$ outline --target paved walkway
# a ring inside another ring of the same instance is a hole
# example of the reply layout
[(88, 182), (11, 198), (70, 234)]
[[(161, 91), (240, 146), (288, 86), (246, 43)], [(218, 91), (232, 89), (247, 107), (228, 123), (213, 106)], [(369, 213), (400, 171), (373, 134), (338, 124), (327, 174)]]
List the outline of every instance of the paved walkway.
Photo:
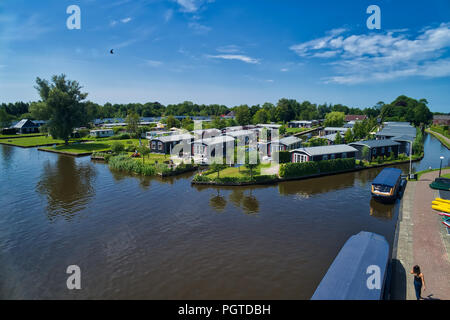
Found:
[[(419, 264), (424, 275), (427, 289), (422, 294), (423, 298), (434, 299), (450, 299), (450, 235), (447, 235), (446, 229), (442, 223), (441, 219), (431, 207), (432, 200), (439, 196), (439, 192), (428, 186), (438, 176), (439, 172), (435, 171), (422, 175), (419, 182), (409, 182), (403, 198), (397, 233), (397, 245), (393, 251), (393, 276), (391, 290), (391, 299), (401, 299), (414, 300), (415, 296), (412, 277), (410, 271), (414, 265)], [(444, 173), (450, 173), (450, 170), (443, 170)]]

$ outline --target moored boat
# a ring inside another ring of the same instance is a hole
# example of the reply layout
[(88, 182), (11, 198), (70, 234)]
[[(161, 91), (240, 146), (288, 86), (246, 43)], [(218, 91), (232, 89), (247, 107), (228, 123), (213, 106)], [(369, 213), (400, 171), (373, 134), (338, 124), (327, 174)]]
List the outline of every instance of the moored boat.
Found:
[(314, 300), (382, 300), (385, 296), (385, 289), (388, 283), (389, 245), (384, 237), (374, 233), (363, 231), (349, 238), (340, 251), (317, 288), (311, 299)]
[(374, 199), (383, 202), (394, 202), (398, 198), (401, 182), (401, 175), (402, 171), (400, 169), (392, 168), (386, 168), (381, 171), (377, 177), (373, 180), (371, 188), (371, 193)]

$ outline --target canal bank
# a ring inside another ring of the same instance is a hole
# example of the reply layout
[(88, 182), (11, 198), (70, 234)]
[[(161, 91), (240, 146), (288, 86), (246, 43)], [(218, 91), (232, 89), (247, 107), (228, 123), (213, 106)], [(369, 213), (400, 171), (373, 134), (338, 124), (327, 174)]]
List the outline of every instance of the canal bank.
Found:
[[(431, 207), (431, 203), (436, 197), (445, 196), (436, 190), (430, 188), (429, 184), (439, 175), (438, 171), (423, 174), (418, 181), (409, 181), (401, 203), (392, 253), (393, 275), (391, 287), (391, 300), (416, 300), (412, 276), (410, 271), (414, 265), (419, 265), (425, 277), (426, 289), (421, 295), (426, 299), (450, 299), (450, 283), (447, 278), (450, 273), (450, 237), (442, 223), (441, 219)], [(443, 173), (450, 173), (450, 170), (444, 170)]]

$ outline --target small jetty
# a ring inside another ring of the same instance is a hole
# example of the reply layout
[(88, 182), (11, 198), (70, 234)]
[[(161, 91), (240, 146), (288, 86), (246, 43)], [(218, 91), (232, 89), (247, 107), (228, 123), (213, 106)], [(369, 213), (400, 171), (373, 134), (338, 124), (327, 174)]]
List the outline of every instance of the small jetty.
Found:
[(372, 182), (371, 191), (372, 197), (377, 201), (390, 203), (395, 201), (399, 196), (401, 186), (403, 186), (401, 176), (402, 172), (400, 169), (392, 168), (384, 168), (379, 174)]
[(387, 274), (389, 259), (389, 244), (383, 236), (369, 232), (363, 231), (349, 238), (340, 251), (317, 288), (311, 300), (379, 300), (383, 299), (387, 280)]

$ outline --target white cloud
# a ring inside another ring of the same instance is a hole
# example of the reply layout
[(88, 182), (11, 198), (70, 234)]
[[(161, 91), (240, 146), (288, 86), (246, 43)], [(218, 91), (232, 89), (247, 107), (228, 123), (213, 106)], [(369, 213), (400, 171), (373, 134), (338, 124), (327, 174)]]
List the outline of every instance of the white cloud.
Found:
[(167, 22), (171, 20), (173, 15), (173, 11), (174, 10), (170, 9), (166, 11), (164, 15), (164, 19), (166, 23)]
[(189, 28), (191, 28), (195, 33), (200, 34), (204, 34), (208, 33), (211, 29), (211, 28), (200, 24), (196, 22), (192, 22), (188, 24)]
[(216, 2), (213, 0), (175, 0), (181, 8), (180, 10), (183, 12), (194, 13), (198, 11), (206, 4)]
[(232, 60), (236, 60), (251, 64), (259, 64), (259, 60), (243, 55), (229, 55), (226, 54), (222, 55), (209, 55), (206, 57), (211, 58), (219, 59)]
[(334, 59), (329, 63), (338, 74), (327, 78), (326, 82), (347, 83), (357, 83), (371, 81), (379, 81), (390, 80), (402, 77), (418, 76), (431, 77), (444, 77), (450, 75), (449, 64), (447, 56), (450, 46), (450, 23), (444, 23), (434, 28), (427, 28), (423, 30), (414, 38), (409, 37), (404, 33), (409, 30), (392, 30), (385, 33), (374, 33), (343, 36), (344, 30), (333, 30), (323, 37), (295, 45), (290, 48), (300, 56), (306, 58)]
[(125, 24), (131, 21), (133, 19), (130, 17), (126, 17), (128, 18), (121, 19), (121, 22)]
[(163, 63), (161, 61), (151, 60), (145, 60), (145, 65), (151, 67), (158, 67), (162, 65)]
[(225, 45), (227, 46), (223, 46), (216, 49), (218, 52), (225, 53), (236, 53), (240, 51), (240, 47), (236, 45)]
[(279, 70), (282, 72), (287, 72), (290, 70), (287, 68), (283, 68)]

